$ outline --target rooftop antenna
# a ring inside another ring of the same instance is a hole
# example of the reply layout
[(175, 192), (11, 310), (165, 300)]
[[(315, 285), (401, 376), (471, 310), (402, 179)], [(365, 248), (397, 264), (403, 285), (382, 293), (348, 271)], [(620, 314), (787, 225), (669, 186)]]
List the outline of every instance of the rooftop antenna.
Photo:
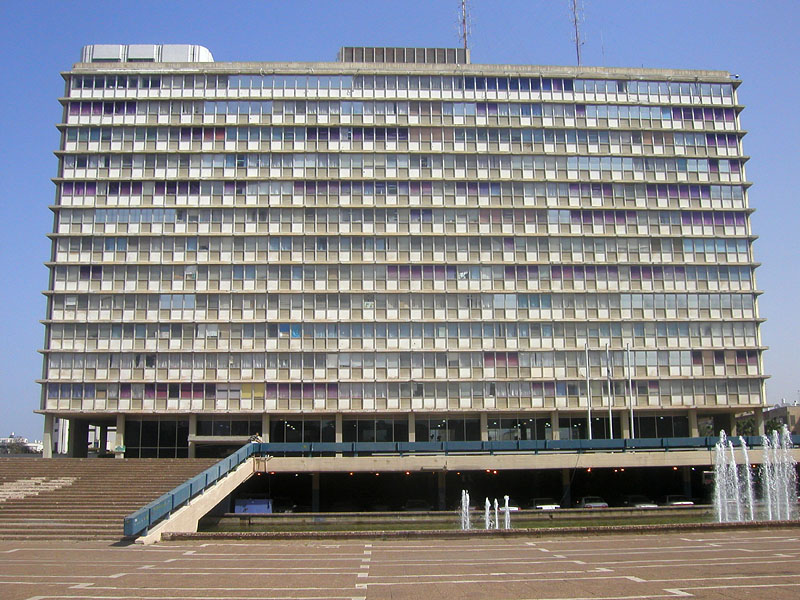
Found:
[(579, 1), (580, 0), (570, 0), (572, 17), (572, 21), (574, 29), (574, 38), (577, 61), (577, 65), (581, 66), (582, 62), (581, 47), (583, 43), (581, 40), (580, 23), (583, 19), (583, 8)]
[(468, 50), (468, 39), (470, 31), (470, 13), (467, 0), (461, 0), (461, 6), (459, 14), (459, 37), (463, 45), (465, 52)]

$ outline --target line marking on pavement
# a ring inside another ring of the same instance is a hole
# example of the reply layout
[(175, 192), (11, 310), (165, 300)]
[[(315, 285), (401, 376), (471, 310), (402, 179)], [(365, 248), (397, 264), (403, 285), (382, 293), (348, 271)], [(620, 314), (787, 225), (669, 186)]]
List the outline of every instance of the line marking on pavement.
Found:
[(12, 553), (17, 552), (21, 550), (20, 548), (16, 548), (8, 550), (2, 551), (0, 552), (2, 553), (8, 554)]
[(694, 597), (694, 595), (690, 593), (684, 591), (680, 589), (674, 588), (676, 589), (665, 589), (664, 591), (668, 592), (674, 595), (674, 596), (685, 597)]

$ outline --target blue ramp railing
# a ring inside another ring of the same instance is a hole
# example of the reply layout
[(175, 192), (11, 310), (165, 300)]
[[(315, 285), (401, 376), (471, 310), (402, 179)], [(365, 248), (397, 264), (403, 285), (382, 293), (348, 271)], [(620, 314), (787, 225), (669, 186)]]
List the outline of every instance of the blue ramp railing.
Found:
[(249, 443), (234, 453), (145, 506), (124, 518), (123, 525), (124, 535), (128, 537), (139, 535), (157, 522), (177, 509), (212, 485), (252, 455), (259, 444)]

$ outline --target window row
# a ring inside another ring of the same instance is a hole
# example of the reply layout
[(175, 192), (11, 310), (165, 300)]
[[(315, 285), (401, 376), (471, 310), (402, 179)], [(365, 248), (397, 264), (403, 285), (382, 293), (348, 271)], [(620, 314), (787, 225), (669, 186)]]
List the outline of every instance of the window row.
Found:
[[(477, 127), (477, 128), (417, 126), (413, 127), (291, 126), (231, 126), (225, 127), (153, 126), (143, 127), (123, 126), (89, 127), (83, 126), (67, 127), (64, 134), (66, 142), (212, 142), (216, 141), (263, 142), (341, 141), (366, 142), (466, 142), (549, 142), (545, 135), (552, 130), (552, 141), (564, 143), (593, 143), (592, 130)], [(619, 137), (619, 144), (633, 144), (642, 143), (660, 145), (658, 141), (673, 139), (672, 144), (677, 146), (674, 134), (628, 131), (621, 131)], [(598, 130), (597, 143), (611, 143), (611, 132)], [(553, 112), (564, 112), (564, 105), (544, 105), (562, 109)], [(600, 133), (608, 137), (608, 142), (600, 141)], [(657, 136), (650, 142), (645, 141), (645, 136)], [(618, 112), (631, 113), (622, 109), (629, 107), (619, 107)], [(686, 146), (686, 138), (677, 138), (683, 142)], [(731, 145), (726, 134), (726, 145)], [(692, 141), (698, 140), (693, 134)], [(598, 118), (590, 114), (588, 118)], [(608, 118), (604, 113), (601, 118)]]
[[(618, 282), (623, 285), (627, 282), (712, 282), (716, 283), (743, 282), (750, 285), (752, 267), (660, 266), (596, 265), (527, 265), (517, 266), (460, 264), (456, 265), (303, 265), (243, 265), (189, 265), (185, 266), (135, 265), (126, 266), (96, 265), (55, 265), (54, 270), (55, 282), (97, 281), (140, 282), (147, 289), (151, 288), (150, 283), (159, 282), (161, 288), (172, 288), (176, 282), (187, 280), (199, 282), (233, 282), (237, 281), (262, 282), (259, 287), (268, 288), (268, 282), (301, 281), (322, 283), (325, 287), (338, 281), (391, 282), (404, 281), (493, 281), (512, 282), (579, 281)], [(170, 295), (163, 295), (163, 308), (170, 308)]]
[[(300, 258), (297, 253), (306, 253), (302, 258), (307, 261), (310, 255), (319, 261), (344, 258), (336, 253), (351, 253), (352, 261), (365, 260), (364, 253), (379, 253), (374, 257), (379, 261), (391, 259), (408, 260), (408, 252), (441, 253), (492, 253), (499, 260), (504, 259), (500, 253), (525, 253), (527, 259), (546, 261), (552, 256), (566, 262), (589, 262), (609, 254), (626, 254), (627, 260), (636, 263), (639, 255), (647, 255), (647, 260), (659, 260), (663, 252), (676, 262), (682, 262), (684, 254), (694, 254), (692, 260), (730, 260), (732, 257), (717, 257), (716, 254), (743, 254), (733, 260), (748, 261), (748, 240), (743, 238), (690, 238), (523, 236), (508, 237), (488, 236), (399, 235), (391, 236), (315, 236), (299, 235), (224, 236), (73, 236), (56, 238), (56, 262), (117, 259), (116, 253), (126, 253), (126, 260), (143, 261), (160, 259), (163, 263), (184, 260), (203, 262), (210, 260), (242, 261), (249, 260), (294, 260)], [(202, 256), (180, 256), (180, 253), (198, 253)], [(96, 255), (113, 252), (112, 256)]]
[[(415, 352), (257, 353), (89, 353), (50, 353), (47, 358), (50, 379), (60, 379), (59, 370), (70, 371), (76, 369), (356, 369), (484, 369), (573, 367), (584, 368), (586, 363), (584, 349), (573, 351), (566, 350), (554, 351)], [(640, 350), (630, 351), (632, 367), (758, 366), (759, 350)], [(498, 329), (497, 324), (432, 325), (442, 335), (478, 337), (493, 333)], [(589, 365), (602, 370), (593, 369), (592, 374), (608, 374), (609, 365), (604, 349), (594, 347), (589, 350)], [(612, 371), (615, 375), (627, 374), (628, 359), (625, 351), (614, 350), (609, 353)], [(411, 337), (410, 324), (395, 325), (392, 336), (392, 324), (388, 325), (389, 337)], [(459, 376), (468, 378), (473, 375), (461, 372)], [(435, 373), (428, 373), (425, 378), (431, 378)]]
[(734, 122), (735, 112), (732, 108), (690, 108), (644, 105), (520, 103), (412, 101), (304, 101), (253, 101), (239, 100), (217, 101), (158, 100), (144, 101), (118, 101), (70, 101), (67, 105), (68, 116), (99, 116), (122, 115), (163, 116), (280, 116), (311, 115), (334, 116), (342, 115), (357, 116), (418, 116), (430, 118), (446, 116), (495, 117), (532, 117), (601, 118), (642, 120)]
[[(295, 323), (291, 322), (247, 323), (126, 323), (55, 323), (50, 325), (49, 338), (53, 345), (59, 343), (65, 349), (64, 341), (78, 342), (104, 340), (174, 340), (191, 343), (195, 340), (221, 339), (227, 341), (312, 338), (341, 340), (404, 339), (408, 340), (485, 338), (493, 340), (527, 338), (534, 340), (555, 340), (568, 347), (577, 347), (582, 339), (598, 340), (605, 339), (614, 340), (631, 339), (635, 345), (664, 345), (678, 341), (685, 345), (688, 339), (694, 345), (711, 345), (722, 339), (726, 345), (755, 345), (756, 327), (754, 322), (661, 322), (655, 323), (627, 321), (623, 323), (600, 322), (596, 323), (483, 322), (415, 322)], [(53, 354), (49, 365), (59, 369), (59, 355)]]
[(330, 224), (402, 224), (447, 223), (512, 225), (518, 224), (631, 225), (665, 225), (746, 226), (747, 212), (719, 210), (712, 211), (686, 210), (605, 210), (601, 208), (581, 209), (461, 208), (414, 209), (408, 208), (293, 208), (271, 207), (267, 208), (116, 208), (103, 209), (63, 208), (58, 211), (58, 220), (60, 224), (125, 223), (265, 223), (305, 224), (309, 229)]
[(733, 85), (728, 83), (672, 82), (662, 81), (558, 78), (536, 76), (516, 77), (449, 76), (385, 75), (184, 75), (110, 75), (73, 75), (70, 79), (71, 89), (135, 89), (139, 88), (180, 89), (220, 89), (277, 90), (286, 89), (337, 90), (364, 89), (387, 90), (433, 90), (547, 91), (610, 94), (656, 95), (674, 97), (676, 102), (682, 102), (687, 97), (696, 100), (708, 98), (733, 98)]
[[(156, 170), (175, 169), (249, 169), (293, 169), (286, 175), (297, 175), (296, 169), (485, 169), (541, 170), (555, 168), (548, 165), (544, 155), (470, 154), (448, 154), (316, 153), (267, 153), (165, 154), (128, 154), (124, 155), (90, 154), (65, 155), (63, 159), (64, 177), (70, 177), (74, 169), (129, 169), (148, 170), (141, 174), (151, 178)], [(648, 171), (663, 170), (661, 159), (614, 156), (567, 156), (566, 167), (571, 170), (577, 169), (584, 170)], [(678, 171), (712, 172), (716, 171), (729, 172), (733, 163), (739, 164), (738, 160), (714, 159), (675, 158), (675, 166)], [(354, 178), (359, 173), (351, 173)]]
[[(267, 383), (245, 384), (177, 383), (116, 383), (102, 384), (78, 383), (46, 383), (46, 398), (199, 399), (239, 399), (243, 398), (278, 399), (357, 399), (431, 397), (464, 400), (488, 398), (563, 398), (567, 397), (586, 398), (585, 380), (559, 381), (433, 382), (354, 383)], [(730, 378), (705, 380), (695, 378), (688, 380), (635, 380), (633, 389), (635, 397), (660, 396), (684, 396), (749, 394), (756, 395), (760, 394), (761, 380), (756, 378)], [(617, 406), (624, 407), (628, 384), (627, 378), (612, 381), (612, 392)], [(593, 404), (601, 405), (601, 398), (607, 397), (606, 379), (591, 381)]]
[(686, 309), (732, 307), (753, 310), (755, 303), (755, 294), (639, 293), (557, 293), (549, 294), (507, 293), (415, 293), (380, 294), (311, 294), (307, 293), (267, 294), (262, 293), (180, 294), (54, 294), (52, 301), (54, 311), (142, 310), (147, 311), (157, 310), (169, 300), (171, 308), (196, 308), (201, 311), (238, 310), (302, 310), (325, 306), (329, 309), (350, 310), (373, 310), (396, 305), (400, 309), (426, 309), (447, 310), (468, 309), (563, 310), (567, 309), (614, 310), (635, 308), (658, 309)]
[(743, 207), (745, 195), (742, 185), (612, 183), (602, 184), (553, 182), (401, 181), (368, 182), (348, 181), (187, 181), (63, 181), (60, 186), (61, 196), (93, 196), (98, 195), (125, 196), (158, 195), (189, 197), (194, 203), (199, 201), (192, 196), (261, 195), (292, 197), (297, 194), (308, 197), (315, 195), (349, 195), (392, 194), (403, 196), (421, 196), (426, 199), (444, 196), (448, 202), (453, 202), (453, 196), (488, 198), (495, 202), (509, 201), (520, 204), (528, 200), (542, 201), (575, 199), (586, 200), (601, 200), (606, 206), (610, 203), (618, 204), (623, 201), (627, 204), (643, 199), (677, 201), (706, 204), (710, 201), (731, 201)]

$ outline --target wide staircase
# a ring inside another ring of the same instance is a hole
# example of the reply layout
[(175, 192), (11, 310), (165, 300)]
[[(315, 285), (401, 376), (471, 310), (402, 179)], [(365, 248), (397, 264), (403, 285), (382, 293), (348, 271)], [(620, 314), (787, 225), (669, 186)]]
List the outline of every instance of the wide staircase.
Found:
[(119, 540), (123, 538), (123, 518), (217, 462), (216, 459), (73, 459), (0, 458), (0, 540)]

